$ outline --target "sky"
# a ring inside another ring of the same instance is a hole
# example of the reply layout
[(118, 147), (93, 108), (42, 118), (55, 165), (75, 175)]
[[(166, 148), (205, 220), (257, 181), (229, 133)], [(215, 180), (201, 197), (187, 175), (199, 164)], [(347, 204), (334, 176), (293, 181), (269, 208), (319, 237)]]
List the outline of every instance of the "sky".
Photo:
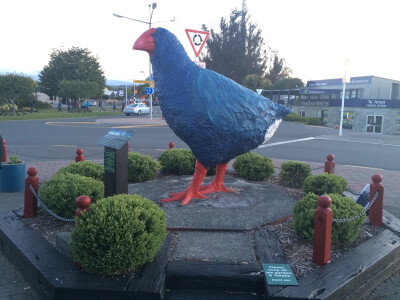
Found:
[[(346, 74), (349, 77), (372, 75), (391, 79), (400, 80), (400, 52), (399, 15), (400, 2), (396, 0), (263, 0), (246, 0), (251, 22), (256, 23), (261, 30), (265, 45), (278, 51), (278, 56), (284, 59), (293, 72), (291, 77), (298, 77), (304, 81), (340, 78)], [(28, 74), (37, 74), (49, 63), (50, 55), (55, 48), (67, 50), (72, 47), (87, 48), (98, 59), (107, 79), (129, 81), (146, 79), (149, 73), (149, 58), (146, 52), (132, 50), (133, 43), (150, 25), (126, 19), (114, 17), (113, 13), (148, 22), (150, 18), (149, 5), (153, 2), (138, 0), (121, 0), (105, 1), (83, 0), (16, 0), (0, 2), (0, 73), (13, 72)], [(242, 0), (204, 0), (200, 1), (182, 0), (159, 0), (152, 16), (153, 27), (164, 27), (176, 35), (191, 58), (196, 59), (184, 29), (201, 30), (202, 23), (219, 32), (219, 23), (222, 17), (228, 19), (231, 11), (236, 8), (241, 9)], [(177, 18), (175, 22), (169, 22), (173, 17)]]

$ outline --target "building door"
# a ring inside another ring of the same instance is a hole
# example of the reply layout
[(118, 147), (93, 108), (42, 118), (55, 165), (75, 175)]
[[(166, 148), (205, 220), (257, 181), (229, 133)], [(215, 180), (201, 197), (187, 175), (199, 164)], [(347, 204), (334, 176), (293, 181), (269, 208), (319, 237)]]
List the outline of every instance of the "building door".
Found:
[(368, 115), (367, 118), (367, 132), (376, 133), (382, 133), (382, 129), (383, 117), (382, 115)]

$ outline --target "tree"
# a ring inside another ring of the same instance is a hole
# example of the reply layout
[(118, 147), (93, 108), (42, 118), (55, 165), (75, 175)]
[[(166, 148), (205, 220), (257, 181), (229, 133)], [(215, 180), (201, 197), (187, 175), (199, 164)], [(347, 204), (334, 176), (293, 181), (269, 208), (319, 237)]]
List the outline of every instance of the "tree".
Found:
[[(241, 10), (234, 9), (231, 13), (229, 23), (223, 18), (221, 18), (220, 25), (220, 34), (213, 30), (215, 29), (210, 29), (210, 36), (207, 42), (207, 53), (201, 59), (206, 62), (208, 68), (217, 72), (239, 83), (241, 83), (246, 75), (253, 74), (263, 77), (267, 64), (266, 51), (262, 49), (264, 44), (260, 29), (257, 29), (257, 25), (250, 22), (245, 0), (243, 1)], [(208, 31), (206, 25), (202, 24), (202, 29)]]
[(14, 116), (16, 113), (16, 109), (15, 107), (18, 100), (24, 100), (30, 97), (31, 99), (36, 87), (36, 82), (32, 78), (24, 76), (21, 74), (9, 73), (4, 75), (0, 75), (0, 103), (9, 105), (12, 109)]
[[(244, 79), (247, 75), (256, 75), (260, 77), (264, 77), (272, 83), (279, 79), (287, 78), (291, 72), (290, 68), (286, 67), (284, 59), (279, 59), (276, 51), (270, 49), (266, 50), (261, 30), (257, 28), (257, 25), (249, 21), (250, 19), (246, 5), (246, 1), (242, 1), (242, 9), (231, 11), (229, 23), (223, 18), (221, 18), (220, 25), (220, 31), (218, 34), (212, 27), (210, 30), (210, 35), (207, 41), (207, 53), (200, 59), (206, 62), (208, 68), (217, 72), (239, 83), (243, 83)], [(204, 23), (201, 29), (209, 31)]]
[(251, 90), (256, 91), (256, 89), (271, 89), (272, 87), (272, 83), (267, 79), (254, 74), (250, 74), (245, 76), (241, 84)]
[(289, 77), (289, 76), (292, 72), (290, 68), (286, 66), (285, 65), (285, 60), (282, 58), (280, 59), (277, 54), (277, 51), (271, 51), (269, 69), (267, 73), (266, 78), (270, 80), (273, 84), (277, 81), (281, 79)]
[(291, 77), (287, 78), (280, 79), (274, 83), (272, 88), (275, 89), (294, 89), (303, 88), (305, 85), (301, 79), (297, 78), (289, 78)]
[(95, 82), (88, 82), (77, 80), (67, 81), (69, 80), (62, 80), (60, 83), (59, 97), (75, 99), (82, 98), (96, 98), (98, 95), (98, 89), (99, 91), (98, 84)]
[[(87, 91), (95, 88), (93, 95), (93, 97), (101, 97), (105, 86), (105, 77), (97, 58), (93, 57), (88, 49), (84, 49), (76, 47), (73, 47), (68, 50), (56, 50), (51, 53), (49, 64), (43, 68), (39, 75), (41, 90), (50, 96), (61, 96), (60, 92), (65, 93), (66, 85), (86, 85), (88, 86), (82, 89)], [(62, 84), (61, 86), (62, 81), (66, 81)], [(64, 90), (61, 91), (62, 86)]]

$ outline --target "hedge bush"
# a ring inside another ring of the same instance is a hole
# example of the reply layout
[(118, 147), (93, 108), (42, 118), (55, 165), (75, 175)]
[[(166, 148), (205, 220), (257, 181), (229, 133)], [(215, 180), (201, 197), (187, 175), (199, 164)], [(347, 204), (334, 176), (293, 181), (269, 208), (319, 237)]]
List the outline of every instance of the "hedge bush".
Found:
[(158, 161), (162, 167), (162, 172), (166, 174), (181, 175), (188, 175), (194, 173), (195, 165), (196, 160), (191, 150), (185, 149), (170, 149), (165, 151), (158, 157)]
[(237, 172), (239, 176), (249, 180), (258, 181), (266, 180), (274, 173), (275, 169), (271, 159), (256, 153), (248, 153), (241, 155), (236, 158), (233, 164), (233, 169)]
[(66, 166), (60, 168), (55, 174), (62, 174), (69, 173), (76, 174), (92, 178), (100, 181), (104, 181), (104, 166), (98, 163), (96, 163), (89, 161), (84, 161), (82, 162), (73, 162)]
[[(294, 221), (293, 225), (295, 230), (309, 241), (313, 242), (314, 226), (314, 215), (318, 205), (317, 200), (319, 196), (312, 193), (309, 193), (296, 203), (293, 209), (294, 213), (293, 219)], [(365, 222), (366, 216), (365, 214), (359, 218), (349, 222), (332, 222), (332, 243), (336, 244), (341, 242), (344, 243), (351, 243), (358, 237), (362, 224)], [(355, 202), (349, 197), (343, 197), (337, 194), (329, 194), (332, 201), (330, 207), (333, 213), (333, 219), (346, 219), (358, 215), (363, 211), (363, 207)]]
[(86, 195), (90, 197), (92, 203), (95, 203), (99, 199), (104, 198), (104, 186), (103, 182), (97, 180), (89, 177), (68, 173), (60, 173), (52, 176), (52, 178), (43, 184), (43, 185), (40, 189), (40, 197), (44, 204), (52, 211), (58, 215), (65, 218), (73, 218), (75, 210), (77, 209), (76, 198), (82, 195)]
[(141, 182), (154, 179), (159, 171), (161, 170), (161, 164), (155, 161), (149, 156), (133, 152), (128, 153), (128, 181), (136, 183), (137, 182)]
[(317, 195), (329, 194), (331, 193), (342, 194), (347, 188), (347, 180), (343, 177), (333, 174), (324, 173), (319, 175), (312, 175), (308, 177), (304, 180), (303, 189), (305, 193), (313, 193)]
[(101, 274), (119, 274), (128, 272), (139, 266), (152, 261), (160, 248), (166, 236), (166, 224), (164, 212), (156, 205), (147, 199), (137, 195), (121, 194), (99, 200), (96, 204), (90, 205), (90, 211), (82, 213), (82, 217), (76, 219), (72, 234), (71, 248), (74, 260), (79, 262), (84, 270)]
[(279, 173), (279, 177), (282, 182), (287, 186), (297, 188), (302, 188), (304, 181), (307, 177), (312, 175), (311, 172), (311, 167), (307, 164), (302, 162), (294, 161), (287, 161), (281, 164), (281, 170)]

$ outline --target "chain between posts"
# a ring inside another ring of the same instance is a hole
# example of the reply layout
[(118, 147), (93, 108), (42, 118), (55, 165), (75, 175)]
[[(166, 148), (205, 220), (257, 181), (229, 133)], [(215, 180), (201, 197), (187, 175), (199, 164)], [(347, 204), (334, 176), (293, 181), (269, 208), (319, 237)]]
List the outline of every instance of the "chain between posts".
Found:
[(345, 222), (349, 222), (357, 219), (363, 215), (373, 204), (376, 199), (380, 193), (380, 190), (378, 190), (372, 199), (372, 201), (367, 204), (364, 208), (362, 212), (357, 215), (356, 216), (345, 219), (332, 219), (333, 222), (339, 222), (337, 223)]
[(39, 196), (35, 191), (32, 185), (30, 183), (29, 187), (33, 194), (36, 198), (42, 207), (51, 215), (57, 219), (62, 221), (69, 222), (75, 222), (75, 219), (69, 219), (61, 217), (57, 215), (48, 208), (46, 206), (41, 200)]

